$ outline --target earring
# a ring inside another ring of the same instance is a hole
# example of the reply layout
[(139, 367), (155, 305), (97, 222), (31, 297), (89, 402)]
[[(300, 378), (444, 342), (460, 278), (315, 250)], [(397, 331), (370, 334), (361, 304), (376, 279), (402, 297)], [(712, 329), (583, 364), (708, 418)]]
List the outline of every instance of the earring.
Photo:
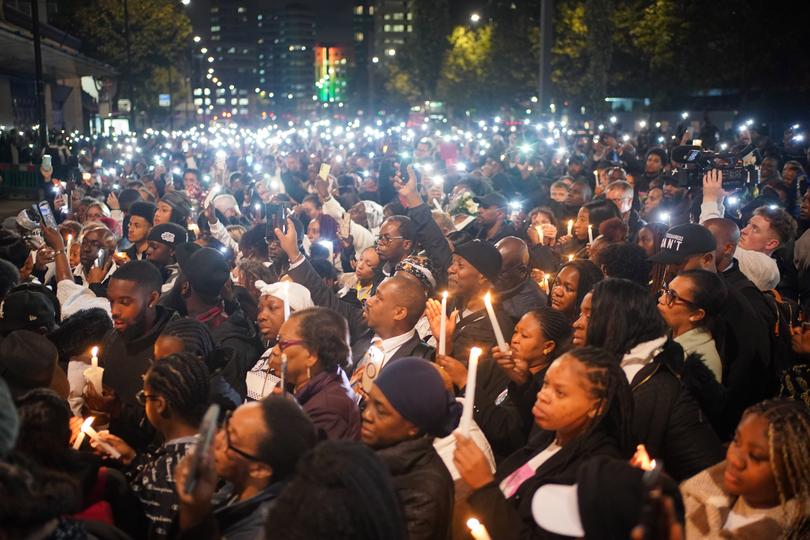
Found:
[(309, 367), (307, 367), (307, 379), (311, 379), (311, 368)]

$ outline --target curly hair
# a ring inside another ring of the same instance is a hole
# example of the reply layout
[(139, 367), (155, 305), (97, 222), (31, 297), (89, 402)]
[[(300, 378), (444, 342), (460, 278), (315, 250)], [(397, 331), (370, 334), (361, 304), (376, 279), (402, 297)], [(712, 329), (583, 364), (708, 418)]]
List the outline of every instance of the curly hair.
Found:
[(768, 221), (770, 227), (776, 234), (779, 240), (780, 246), (795, 238), (797, 231), (797, 225), (795, 219), (787, 212), (781, 208), (772, 208), (768, 206), (761, 206), (755, 210), (753, 215), (762, 217)]
[(330, 372), (340, 367), (345, 369), (350, 363), (351, 352), (348, 344), (349, 340), (349, 332), (346, 320), (336, 312), (324, 307), (314, 307), (292, 313), (289, 319), (298, 321), (298, 332), (306, 348), (318, 358), (318, 362), (323, 371)]
[(600, 261), (606, 276), (616, 278), (623, 278), (640, 284), (646, 286), (650, 280), (650, 267), (645, 250), (636, 244), (620, 243), (614, 243), (607, 246), (600, 254)]

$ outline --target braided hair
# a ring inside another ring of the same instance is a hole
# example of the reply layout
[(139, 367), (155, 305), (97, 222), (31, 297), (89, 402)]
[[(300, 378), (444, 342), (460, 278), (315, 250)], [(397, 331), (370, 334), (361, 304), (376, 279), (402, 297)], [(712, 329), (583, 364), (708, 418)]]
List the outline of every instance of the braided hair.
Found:
[(567, 317), (560, 312), (548, 307), (544, 306), (535, 309), (529, 312), (534, 319), (538, 322), (542, 330), (544, 339), (555, 342), (555, 347), (546, 357), (548, 362), (552, 361), (563, 354), (567, 348), (572, 334), (572, 328), (570, 322)]
[(203, 360), (207, 361), (216, 348), (213, 337), (210, 330), (205, 324), (193, 319), (187, 318), (181, 318), (170, 321), (164, 328), (160, 336), (167, 336), (176, 338), (183, 342), (183, 352), (189, 354)]
[[(784, 399), (776, 399), (763, 401), (748, 408), (743, 414), (743, 418), (749, 415), (759, 415), (766, 419), (769, 424), (767, 434), (769, 450), (769, 459), (788, 529), (785, 538), (799, 538), (800, 530), (806, 530), (810, 513), (810, 452), (806, 443), (810, 438), (810, 410), (803, 402)], [(798, 504), (796, 515), (788, 515), (787, 502), (794, 498)], [(792, 529), (797, 534), (789, 534)]]
[[(586, 374), (591, 386), (590, 391), (591, 397), (598, 400), (598, 412), (585, 433), (586, 435), (599, 427), (615, 438), (623, 455), (629, 457), (635, 448), (636, 440), (632, 432), (633, 398), (626, 376), (612, 353), (597, 347), (587, 346), (573, 349), (567, 353), (585, 366)], [(584, 435), (579, 440), (585, 440)]]
[(164, 397), (168, 403), (170, 410), (179, 418), (191, 425), (199, 424), (208, 406), (210, 389), (209, 380), (209, 373), (203, 361), (189, 352), (173, 354), (154, 362), (145, 377), (145, 383), (150, 387), (151, 391)]

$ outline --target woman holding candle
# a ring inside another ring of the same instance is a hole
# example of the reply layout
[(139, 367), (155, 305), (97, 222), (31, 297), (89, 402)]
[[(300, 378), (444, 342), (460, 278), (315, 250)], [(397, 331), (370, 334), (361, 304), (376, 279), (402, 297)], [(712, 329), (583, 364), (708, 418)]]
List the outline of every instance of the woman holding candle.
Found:
[(502, 462), (493, 476), (483, 454), (471, 440), (457, 433), (457, 446), (454, 461), (463, 479), (474, 490), (468, 501), (474, 514), (488, 530), (492, 538), (533, 538), (538, 530), (532, 514), (532, 497), (538, 487), (552, 479), (561, 483), (574, 483), (579, 465), (596, 454), (625, 459), (631, 455), (634, 442), (630, 429), (632, 400), (626, 380), (610, 354), (598, 348), (588, 347), (573, 350), (556, 359), (548, 369), (532, 411), (536, 425), (543, 430), (524, 447)]
[(497, 405), (486, 426), (490, 444), (497, 456), (506, 457), (524, 445), (534, 424), (531, 412), (536, 396), (542, 387), (545, 374), (552, 362), (570, 346), (571, 325), (563, 314), (548, 307), (541, 307), (529, 312), (520, 319), (511, 338), (509, 352), (503, 352), (496, 346), (492, 347), (491, 354), (510, 381), (506, 393)]
[(616, 207), (612, 202), (603, 200), (595, 200), (587, 203), (579, 209), (576, 220), (573, 227), (573, 238), (561, 247), (564, 254), (574, 254), (578, 258), (584, 258), (587, 254), (584, 248), (589, 243), (599, 234), (599, 225), (604, 221), (611, 218), (619, 218), (621, 217)]
[(189, 354), (181, 353), (168, 356), (155, 362), (145, 376), (142, 392), (138, 393), (138, 401), (144, 406), (147, 420), (162, 436), (163, 444), (153, 452), (139, 454), (122, 439), (107, 433), (98, 433), (100, 438), (119, 452), (133, 491), (140, 500), (148, 523), (148, 537), (153, 538), (168, 538), (171, 525), (178, 512), (179, 504), (174, 487), (174, 469), (186, 453), (197, 443), (199, 426), (208, 404), (209, 390), (209, 373), (203, 361)]

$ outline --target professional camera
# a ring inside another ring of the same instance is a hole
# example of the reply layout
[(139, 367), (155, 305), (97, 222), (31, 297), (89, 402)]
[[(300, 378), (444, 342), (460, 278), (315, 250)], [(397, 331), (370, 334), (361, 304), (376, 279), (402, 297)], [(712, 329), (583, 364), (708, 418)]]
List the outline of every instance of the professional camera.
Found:
[(756, 185), (759, 180), (759, 172), (756, 164), (761, 160), (758, 150), (751, 144), (737, 152), (725, 152), (717, 153), (710, 150), (705, 150), (698, 146), (678, 146), (672, 152), (672, 161), (682, 164), (677, 168), (672, 170), (672, 175), (677, 181), (679, 187), (693, 188), (702, 187), (703, 177), (708, 171), (715, 169), (722, 172), (723, 188), (727, 191), (733, 191), (752, 185)]

